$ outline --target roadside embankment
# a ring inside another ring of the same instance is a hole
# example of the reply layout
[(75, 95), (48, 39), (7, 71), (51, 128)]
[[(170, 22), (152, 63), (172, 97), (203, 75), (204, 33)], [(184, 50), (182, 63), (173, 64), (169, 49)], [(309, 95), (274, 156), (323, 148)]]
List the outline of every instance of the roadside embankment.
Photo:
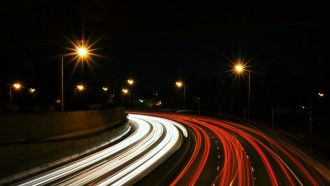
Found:
[[(0, 178), (7, 177), (21, 171), (24, 171), (38, 166), (40, 167), (32, 170), (36, 172), (57, 165), (48, 163), (55, 161), (59, 164), (74, 160), (79, 155), (86, 155), (92, 151), (91, 149), (97, 150), (97, 148), (101, 148), (113, 141), (129, 130), (129, 124), (128, 124), (124, 108), (113, 108), (115, 109), (99, 110), (78, 111), (59, 113), (37, 113), (13, 115), (6, 115), (0, 116), (0, 147), (1, 151), (0, 156)], [(24, 174), (27, 175), (26, 171)], [(43, 167), (45, 165), (48, 167)]]

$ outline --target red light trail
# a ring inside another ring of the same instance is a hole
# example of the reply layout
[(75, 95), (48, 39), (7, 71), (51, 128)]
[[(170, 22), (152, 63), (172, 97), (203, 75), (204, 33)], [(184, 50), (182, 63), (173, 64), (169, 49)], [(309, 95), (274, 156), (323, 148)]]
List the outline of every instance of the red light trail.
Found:
[[(325, 185), (329, 184), (330, 176), (329, 161), (320, 157), (316, 158), (312, 152), (297, 145), (276, 132), (263, 127), (256, 127), (256, 125), (244, 124), (200, 116), (162, 113), (138, 113), (162, 117), (173, 120), (183, 124), (190, 128), (196, 141), (193, 152), (188, 162), (172, 182), (171, 185), (194, 185), (208, 181), (213, 185)], [(214, 164), (214, 169), (218, 170), (214, 176), (210, 176), (209, 180), (201, 180), (201, 175), (208, 171), (205, 164), (213, 158), (218, 158), (219, 164)], [(216, 137), (215, 142), (219, 141), (221, 154), (211, 154), (211, 148), (214, 136)]]

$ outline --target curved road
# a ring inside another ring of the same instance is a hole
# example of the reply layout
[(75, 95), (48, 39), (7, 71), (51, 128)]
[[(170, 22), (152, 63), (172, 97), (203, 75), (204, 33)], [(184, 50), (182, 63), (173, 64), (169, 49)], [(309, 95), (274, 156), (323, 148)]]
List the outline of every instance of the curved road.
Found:
[(133, 131), (129, 136), (118, 143), (98, 152), (69, 164), (14, 184), (15, 185), (44, 185), (48, 184), (53, 185), (129, 185), (134, 183), (146, 175), (163, 162), (172, 154), (178, 150), (187, 134), (186, 128), (180, 124), (170, 120), (147, 116), (137, 115), (130, 115), (129, 118)]
[[(185, 125), (192, 134), (188, 136), (195, 139), (193, 151), (189, 156), (186, 164), (182, 166), (180, 171), (171, 182), (162, 184), (177, 185), (329, 185), (330, 181), (330, 164), (328, 160), (302, 146), (292, 142), (278, 133), (268, 128), (254, 124), (249, 124), (245, 123), (241, 124), (212, 118), (193, 115), (170, 114), (164, 113), (140, 113), (170, 119), (176, 121)], [(144, 180), (144, 184), (149, 180), (148, 175)]]

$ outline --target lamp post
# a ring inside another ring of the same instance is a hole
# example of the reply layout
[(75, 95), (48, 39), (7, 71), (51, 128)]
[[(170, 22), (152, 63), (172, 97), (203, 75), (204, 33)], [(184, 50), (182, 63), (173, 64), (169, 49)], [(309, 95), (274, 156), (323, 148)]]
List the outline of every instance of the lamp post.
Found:
[(177, 87), (179, 88), (183, 87), (183, 100), (184, 98), (183, 103), (184, 104), (183, 109), (185, 109), (185, 84), (181, 81), (177, 81), (176, 84)]
[[(89, 54), (89, 47), (85, 46), (86, 45), (82, 45), (80, 46), (75, 48), (75, 54), (77, 58), (78, 56), (78, 61), (81, 60), (87, 59)], [(61, 60), (61, 111), (64, 112), (64, 57), (62, 57)]]
[(109, 94), (108, 95), (109, 88), (107, 86), (103, 86), (102, 89), (102, 90), (104, 94), (103, 93), (104, 97), (105, 103), (108, 103), (110, 101)]
[[(124, 106), (124, 96), (128, 94), (129, 96), (129, 90), (127, 88), (123, 88), (122, 91), (122, 95), (123, 93), (122, 98), (122, 102)], [(129, 97), (129, 99), (130, 99), (130, 98)]]
[(247, 71), (248, 75), (248, 111), (247, 115), (248, 119), (248, 123), (250, 120), (250, 107), (251, 91), (251, 83), (250, 79), (251, 81), (250, 70), (248, 69), (246, 69), (245, 65), (240, 63), (239, 63), (234, 66), (234, 70), (237, 74), (241, 74), (245, 72), (243, 71)]
[(75, 91), (75, 97), (78, 90), (80, 92), (84, 91), (85, 87), (83, 84), (80, 84), (76, 86)]
[[(131, 78), (127, 80), (128, 85), (132, 87), (134, 85), (135, 81)], [(131, 87), (131, 91), (128, 91), (129, 99), (129, 105), (131, 101), (130, 102), (130, 97), (132, 89)]]
[(17, 82), (13, 84), (9, 87), (10, 104), (10, 112), (13, 112), (13, 100), (12, 89), (19, 91), (17, 90), (21, 89), (22, 86), (21, 83)]
[(81, 105), (82, 107), (81, 103), (82, 103), (80, 95), (85, 89), (85, 86), (83, 84), (79, 84), (75, 86), (74, 91), (74, 99), (76, 108), (74, 109), (81, 109)]

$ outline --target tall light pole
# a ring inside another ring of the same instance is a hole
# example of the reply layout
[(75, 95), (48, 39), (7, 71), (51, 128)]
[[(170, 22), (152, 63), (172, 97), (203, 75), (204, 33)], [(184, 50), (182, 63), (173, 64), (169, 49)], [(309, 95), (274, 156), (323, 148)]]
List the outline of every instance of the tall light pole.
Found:
[(13, 112), (13, 100), (12, 89), (17, 90), (21, 89), (22, 87), (21, 83), (17, 82), (13, 84), (9, 87), (10, 104), (10, 112)]
[(183, 87), (183, 97), (184, 101), (183, 99), (184, 104), (183, 109), (185, 109), (185, 84), (181, 81), (177, 81), (176, 84), (177, 87), (179, 88)]
[(251, 91), (251, 81), (250, 70), (246, 68), (244, 64), (239, 63), (234, 66), (234, 71), (238, 74), (243, 74), (245, 70), (246, 72), (247, 70), (248, 76), (248, 111), (247, 115), (248, 119), (248, 123), (250, 120), (250, 107)]
[(122, 103), (124, 106), (124, 96), (128, 94), (129, 94), (129, 90), (127, 88), (123, 88), (122, 91), (122, 95), (123, 93), (122, 98)]
[(63, 83), (64, 79), (64, 64), (63, 60), (64, 60), (62, 56), (61, 61), (61, 112), (64, 112), (64, 81)]
[[(79, 60), (83, 61), (88, 58), (89, 52), (89, 47), (85, 46), (86, 45), (82, 45), (75, 48), (75, 53), (74, 53), (78, 59), (79, 62)], [(61, 112), (64, 112), (64, 58), (62, 55), (61, 62)]]
[[(133, 86), (134, 82), (135, 83), (133, 79), (131, 78), (127, 80), (127, 82), (129, 86)], [(131, 91), (128, 92), (129, 100), (129, 105), (130, 103), (130, 97), (132, 90), (132, 89), (131, 87)]]

